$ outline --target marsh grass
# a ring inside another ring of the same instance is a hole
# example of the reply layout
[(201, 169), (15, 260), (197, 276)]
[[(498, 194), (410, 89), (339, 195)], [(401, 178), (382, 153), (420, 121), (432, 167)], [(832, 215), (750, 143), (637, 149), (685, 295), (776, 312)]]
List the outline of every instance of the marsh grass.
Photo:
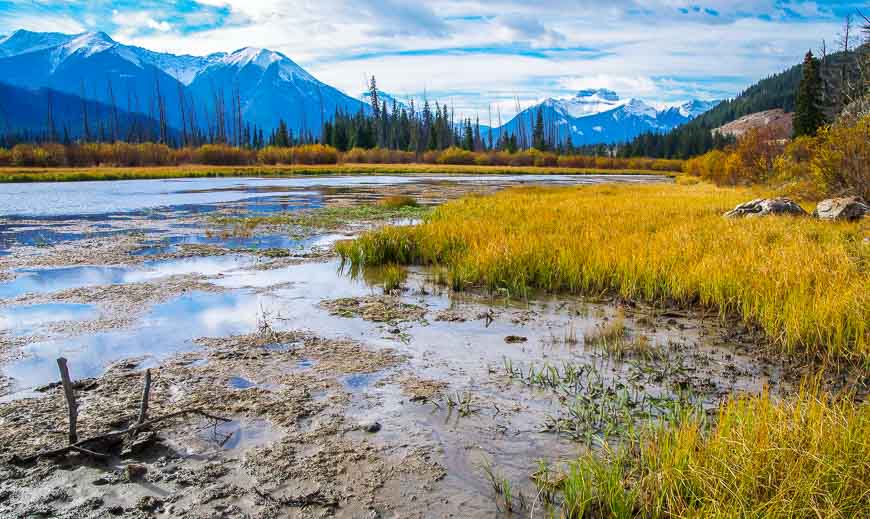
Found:
[(563, 496), (563, 516), (666, 517), (870, 517), (870, 406), (855, 402), (847, 397), (833, 397), (818, 390), (817, 384), (807, 383), (795, 397), (777, 401), (768, 394), (736, 397), (722, 404), (715, 420), (709, 421), (702, 413), (685, 413), (679, 421), (652, 426), (620, 447), (589, 452), (571, 463), (555, 489)]
[(421, 219), (430, 212), (431, 208), (418, 205), (406, 205), (392, 206), (377, 204), (360, 204), (362, 205), (329, 207), (297, 212), (276, 214), (267, 216), (217, 216), (209, 219), (216, 229), (206, 231), (215, 234), (237, 237), (247, 237), (253, 235), (259, 227), (272, 226), (296, 226), (308, 229), (332, 230), (352, 222), (380, 222), (404, 219)]
[(378, 203), (379, 206), (389, 209), (416, 208), (420, 205), (413, 197), (406, 195), (392, 195), (381, 199)]
[(413, 263), (436, 265), (448, 269), (448, 282), (456, 290), (478, 287), (504, 290), (515, 296), (531, 295), (537, 290), (597, 295), (607, 293), (631, 300), (645, 300), (656, 304), (710, 308), (724, 318), (738, 317), (765, 332), (770, 344), (782, 353), (841, 362), (870, 365), (870, 248), (863, 239), (870, 234), (867, 223), (837, 223), (782, 217), (736, 220), (722, 218), (722, 214), (739, 203), (765, 195), (760, 190), (719, 188), (700, 183), (692, 186), (662, 185), (515, 188), (490, 196), (472, 196), (440, 206), (420, 226), (382, 228), (338, 247), (339, 253), (354, 264)]

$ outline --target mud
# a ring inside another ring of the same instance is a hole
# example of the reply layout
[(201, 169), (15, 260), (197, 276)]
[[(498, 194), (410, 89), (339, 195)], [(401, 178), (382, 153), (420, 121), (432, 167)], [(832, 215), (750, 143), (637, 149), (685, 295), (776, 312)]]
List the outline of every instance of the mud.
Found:
[[(411, 267), (399, 288), (386, 292), (378, 274), (350, 276), (331, 252), (335, 241), (358, 233), (373, 222), (343, 222), (329, 229), (266, 226), (245, 237), (213, 229), (214, 215), (245, 216), (375, 201), (386, 194), (408, 194), (427, 204), (473, 192), (489, 192), (507, 184), (436, 181), (325, 187), (287, 194), (261, 186), (253, 198), (233, 200), (234, 188), (219, 188), (220, 201), (192, 209), (167, 208), (145, 213), (18, 219), (13, 226), (28, 229), (0, 259), (0, 514), (5, 517), (479, 517), (500, 516), (487, 470), (494, 470), (525, 495), (535, 496), (531, 478), (541, 459), (556, 463), (570, 459), (608, 431), (619, 430), (626, 405), (633, 421), (662, 415), (675, 399), (710, 411), (731, 394), (769, 389), (777, 394), (793, 391), (801, 369), (768, 355), (754, 331), (703, 314), (646, 307), (623, 301), (542, 296), (519, 302), (497, 294), (453, 293), (433, 283), (433, 272)], [(67, 412), (54, 359), (68, 357), (80, 407), (79, 436), (86, 437), (129, 426), (138, 412), (145, 368), (153, 374), (149, 417), (195, 408), (229, 419), (223, 424), (189, 415), (140, 433), (136, 447), (106, 445), (107, 461), (76, 453), (23, 465), (10, 464), (11, 458), (65, 445)], [(594, 338), (621, 323), (620, 348), (604, 347)], [(210, 196), (211, 190), (191, 190), (190, 196)]]

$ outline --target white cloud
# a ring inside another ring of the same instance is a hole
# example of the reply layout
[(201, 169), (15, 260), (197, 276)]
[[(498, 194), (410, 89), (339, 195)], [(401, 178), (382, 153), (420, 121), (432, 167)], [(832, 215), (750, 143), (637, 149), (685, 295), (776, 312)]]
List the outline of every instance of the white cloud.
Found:
[[(71, 1), (52, 3), (80, 8), (80, 18), (27, 17), (24, 12), (0, 12), (0, 29), (25, 25), (28, 29), (78, 32), (102, 28), (120, 41), (162, 51), (203, 55), (248, 46), (271, 48), (285, 53), (324, 81), (355, 95), (363, 86), (363, 74), (375, 74), (383, 90), (399, 95), (420, 97), (425, 90), (468, 111), (484, 114), (490, 104), (512, 113), (515, 95), (525, 104), (548, 96), (567, 96), (581, 88), (611, 88), (624, 97), (637, 96), (652, 101), (670, 102), (691, 97), (735, 93), (756, 80), (799, 61), (807, 48), (816, 47), (822, 38), (833, 40), (839, 29), (820, 2), (767, 0), (552, 0), (545, 2), (522, 2), (515, 0), (440, 0), (411, 3), (401, 0), (198, 0), (202, 10), (178, 13), (174, 2), (153, 0), (134, 11), (99, 12), (108, 2)], [(788, 20), (783, 7), (813, 19), (798, 24)], [(222, 26), (187, 34), (185, 26), (212, 26), (220, 22)], [(40, 0), (39, 5), (51, 4), (52, 0)]]
[(74, 18), (66, 16), (42, 15), (16, 15), (16, 13), (0, 13), (0, 27), (6, 28), (4, 32), (9, 32), (19, 29), (24, 29), (37, 32), (59, 32), (73, 34), (84, 32), (86, 30), (83, 24)]

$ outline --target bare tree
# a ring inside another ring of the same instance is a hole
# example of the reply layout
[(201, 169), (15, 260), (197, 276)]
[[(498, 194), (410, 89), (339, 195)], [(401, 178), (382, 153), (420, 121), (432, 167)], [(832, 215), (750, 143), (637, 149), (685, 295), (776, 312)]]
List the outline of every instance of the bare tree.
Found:
[(110, 103), (111, 117), (111, 136), (113, 143), (119, 139), (119, 119), (116, 101), (113, 89), (111, 78), (107, 76), (107, 81), (108, 95)]
[(88, 108), (84, 82), (83, 79), (80, 83), (80, 90), (82, 111), (83, 123), (83, 132), (82, 139), (86, 142), (91, 141), (91, 133), (88, 118)]
[(56, 142), (56, 132), (55, 123), (53, 115), (53, 104), (52, 93), (51, 89), (46, 89), (47, 113), (47, 120), (48, 138), (50, 142)]

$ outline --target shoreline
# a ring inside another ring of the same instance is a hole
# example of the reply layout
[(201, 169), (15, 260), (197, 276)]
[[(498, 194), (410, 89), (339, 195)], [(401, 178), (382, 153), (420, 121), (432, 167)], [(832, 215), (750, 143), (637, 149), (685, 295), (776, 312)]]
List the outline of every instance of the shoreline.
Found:
[(0, 183), (64, 182), (188, 178), (231, 177), (285, 177), (323, 175), (379, 175), (388, 174), (403, 175), (426, 174), (455, 175), (471, 174), (512, 175), (626, 175), (637, 176), (650, 175), (673, 178), (680, 174), (671, 171), (576, 168), (508, 166), (481, 166), (414, 164), (370, 164), (349, 163), (345, 164), (266, 166), (219, 166), (195, 165), (138, 167), (34, 168), (10, 167), (0, 167)]

